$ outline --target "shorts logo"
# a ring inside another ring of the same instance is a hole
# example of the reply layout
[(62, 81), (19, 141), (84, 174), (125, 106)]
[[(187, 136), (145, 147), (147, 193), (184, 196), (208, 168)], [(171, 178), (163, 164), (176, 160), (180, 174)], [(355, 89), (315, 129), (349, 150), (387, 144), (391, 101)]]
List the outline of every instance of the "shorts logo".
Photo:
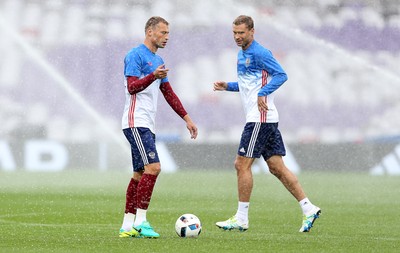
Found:
[(153, 152), (151, 152), (147, 155), (152, 159), (156, 158), (155, 157), (155, 153)]
[(243, 147), (239, 149), (240, 154), (241, 153), (245, 153), (246, 152), (244, 148), (245, 147)]

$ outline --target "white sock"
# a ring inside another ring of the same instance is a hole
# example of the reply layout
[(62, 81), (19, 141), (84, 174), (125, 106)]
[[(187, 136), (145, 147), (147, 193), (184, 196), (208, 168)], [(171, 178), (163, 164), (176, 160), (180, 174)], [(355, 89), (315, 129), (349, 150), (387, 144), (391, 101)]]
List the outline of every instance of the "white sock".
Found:
[(236, 219), (237, 218), (239, 222), (244, 223), (248, 223), (248, 218), (249, 202), (238, 202), (238, 207), (236, 215)]
[(308, 198), (304, 198), (303, 200), (299, 201), (300, 206), (302, 210), (303, 214), (308, 215), (306, 216), (310, 215), (314, 208), (315, 207)]
[(124, 231), (128, 231), (132, 230), (132, 229), (134, 222), (135, 218), (135, 214), (131, 213), (125, 213), (124, 216), (123, 220), (122, 229), (126, 230)]
[(143, 223), (141, 222), (147, 221), (146, 215), (147, 211), (148, 210), (141, 209), (137, 209), (136, 218), (134, 224), (135, 227), (140, 225)]

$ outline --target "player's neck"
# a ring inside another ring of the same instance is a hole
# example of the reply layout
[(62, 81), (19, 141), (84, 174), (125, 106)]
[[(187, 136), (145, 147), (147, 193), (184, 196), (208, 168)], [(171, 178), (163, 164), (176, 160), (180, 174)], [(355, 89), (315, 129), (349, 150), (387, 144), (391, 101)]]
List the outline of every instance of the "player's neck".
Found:
[(254, 39), (253, 39), (246, 44), (247, 45), (242, 46), (242, 50), (244, 51), (248, 49), (251, 45), (253, 43)]
[(146, 40), (145, 40), (143, 44), (153, 53), (155, 54), (156, 53), (158, 48), (150, 42)]

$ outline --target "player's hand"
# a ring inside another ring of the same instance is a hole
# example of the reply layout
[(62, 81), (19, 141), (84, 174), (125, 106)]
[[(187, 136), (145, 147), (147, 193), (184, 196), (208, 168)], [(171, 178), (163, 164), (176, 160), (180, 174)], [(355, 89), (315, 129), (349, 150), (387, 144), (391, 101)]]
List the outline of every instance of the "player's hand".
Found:
[(162, 79), (166, 77), (167, 77), (167, 72), (168, 74), (169, 69), (165, 68), (165, 64), (161, 64), (163, 65), (158, 66), (156, 70), (153, 72), (154, 76), (158, 79)]
[(198, 130), (196, 126), (193, 122), (188, 114), (183, 117), (183, 118), (186, 122), (187, 128), (189, 130), (191, 137), (191, 139), (196, 139), (198, 134)]
[(191, 139), (196, 139), (198, 134), (198, 130), (196, 126), (193, 124), (187, 124), (187, 129), (189, 130), (191, 137)]
[(266, 101), (266, 96), (261, 96), (263, 97), (258, 96), (258, 101), (257, 99), (258, 106), (258, 110), (261, 112), (266, 112), (268, 111), (268, 107)]
[(224, 91), (226, 90), (228, 85), (227, 84), (226, 82), (220, 81), (216, 81), (215, 83), (214, 81), (213, 90), (216, 91)]

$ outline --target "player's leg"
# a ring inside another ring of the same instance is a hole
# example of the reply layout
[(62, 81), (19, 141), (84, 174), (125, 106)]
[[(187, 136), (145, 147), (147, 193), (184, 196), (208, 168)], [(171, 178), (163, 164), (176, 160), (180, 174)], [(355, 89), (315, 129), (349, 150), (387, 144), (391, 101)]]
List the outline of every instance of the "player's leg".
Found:
[(147, 210), (151, 200), (151, 198), (156, 181), (157, 177), (160, 172), (160, 163), (154, 163), (152, 164), (146, 165), (144, 170), (138, 177), (138, 184), (136, 190), (136, 207), (137, 217), (135, 221), (135, 225), (140, 225), (140, 223), (147, 220), (146, 215)]
[(220, 228), (227, 230), (237, 229), (240, 231), (244, 231), (248, 229), (249, 225), (248, 213), (250, 200), (253, 187), (253, 178), (251, 168), (251, 166), (256, 157), (260, 157), (259, 146), (255, 140), (258, 139), (260, 132), (260, 123), (247, 123), (243, 131), (239, 148), (235, 161), (235, 167), (237, 175), (238, 193), (238, 206), (236, 214), (227, 220), (218, 222), (215, 224)]
[[(131, 232), (133, 227), (136, 215), (137, 201), (137, 187), (143, 172), (134, 172), (132, 177), (129, 183), (126, 191), (126, 195), (125, 212), (122, 225), (120, 231), (120, 237), (132, 237), (132, 232)], [(136, 234), (134, 230), (133, 232), (137, 237), (138, 233)]]
[(281, 181), (281, 182), (286, 188), (297, 200), (298, 201), (300, 201), (305, 198), (305, 194), (297, 178), (285, 165), (283, 161), (282, 156), (278, 155), (273, 155), (266, 161), (268, 165), (269, 169), (270, 172)]
[(248, 215), (249, 205), (252, 191), (253, 187), (253, 178), (251, 168), (254, 158), (250, 158), (242, 156), (237, 155), (235, 162), (235, 168), (237, 173), (238, 195), (238, 207), (235, 215), (227, 220), (218, 222), (215, 224), (221, 229), (228, 230), (236, 229), (240, 231), (247, 231), (249, 222)]
[(138, 167), (140, 163), (137, 158), (138, 154), (138, 148), (134, 139), (133, 133), (132, 129), (124, 129), (123, 131), (125, 136), (129, 142), (131, 146), (131, 151), (132, 163), (134, 172), (132, 177), (129, 182), (126, 192), (126, 196), (125, 209), (123, 221), (122, 225), (119, 232), (119, 237), (134, 237), (139, 236), (139, 233), (133, 226), (136, 214), (137, 202), (137, 188), (141, 175), (143, 172), (143, 167), (140, 168)]
[(271, 157), (266, 161), (270, 170), (271, 174), (275, 175), (282, 183), (286, 188), (296, 199), (298, 201), (303, 212), (303, 220), (302, 225), (299, 232), (309, 232), (315, 221), (319, 216), (321, 212), (320, 208), (312, 204), (310, 200), (306, 196), (302, 187), (299, 182), (297, 178), (285, 165), (281, 156), (276, 155)]
[(225, 230), (229, 230), (236, 229), (240, 231), (246, 231), (249, 227), (249, 209), (251, 193), (253, 189), (253, 174), (251, 170), (251, 166), (256, 158), (247, 157), (243, 156), (236, 155), (235, 166), (237, 176), (238, 192), (239, 201), (237, 210), (235, 215), (228, 219), (224, 221), (220, 221), (216, 223), (217, 227), (221, 228)]
[(253, 186), (253, 177), (251, 167), (255, 159), (250, 157), (241, 156), (237, 155), (235, 161), (235, 167), (237, 175), (238, 193), (238, 207), (233, 219), (229, 219), (229, 224), (225, 224), (232, 228), (237, 228), (242, 231), (248, 230), (249, 218), (248, 216), (250, 200), (252, 192)]
[(298, 201), (303, 212), (304, 217), (302, 226), (299, 232), (308, 232), (311, 228), (314, 222), (319, 216), (321, 212), (320, 208), (312, 204), (310, 200), (306, 196), (304, 191), (301, 185), (298, 180), (297, 176), (288, 169), (284, 163), (282, 156), (286, 154), (285, 149), (281, 134), (277, 127), (277, 124), (268, 124), (271, 134), (268, 140), (265, 151), (263, 152), (263, 156), (267, 163), (269, 168), (270, 172), (280, 180), (285, 187), (296, 199)]
[(135, 205), (136, 211), (136, 215), (133, 226), (136, 230), (140, 231), (140, 236), (148, 238), (156, 238), (160, 235), (154, 231), (148, 222), (146, 215), (158, 174), (160, 173), (161, 169), (160, 163), (155, 143), (155, 135), (147, 128), (138, 128), (132, 128), (127, 135), (132, 147), (132, 151), (134, 154), (133, 158), (134, 170), (134, 175), (133, 179), (137, 181), (136, 192), (136, 200)]
[(240, 202), (250, 202), (251, 195), (253, 187), (253, 177), (251, 169), (251, 166), (255, 159), (237, 155), (235, 162), (235, 167), (237, 175), (238, 185), (238, 197)]
[[(132, 231), (140, 230), (141, 223), (147, 225), (146, 213), (157, 177), (160, 172), (160, 167), (159, 160), (155, 144), (155, 136), (148, 128), (131, 128), (129, 129), (124, 129), (124, 134), (131, 145), (132, 161), (134, 173), (127, 190), (126, 205), (123, 226), (125, 231), (132, 224)], [(153, 231), (153, 233), (147, 233), (145, 228), (140, 234), (140, 236), (145, 237), (158, 237), (159, 235)], [(146, 226), (151, 228), (150, 225)]]
[(155, 163), (149, 164), (145, 166), (144, 174), (143, 172), (137, 188), (137, 209), (136, 218), (134, 224), (135, 228), (140, 231), (140, 235), (147, 238), (158, 238), (159, 234), (154, 231), (150, 224), (147, 220), (147, 211), (149, 206), (156, 181), (159, 174), (161, 170), (161, 167), (159, 162)]

